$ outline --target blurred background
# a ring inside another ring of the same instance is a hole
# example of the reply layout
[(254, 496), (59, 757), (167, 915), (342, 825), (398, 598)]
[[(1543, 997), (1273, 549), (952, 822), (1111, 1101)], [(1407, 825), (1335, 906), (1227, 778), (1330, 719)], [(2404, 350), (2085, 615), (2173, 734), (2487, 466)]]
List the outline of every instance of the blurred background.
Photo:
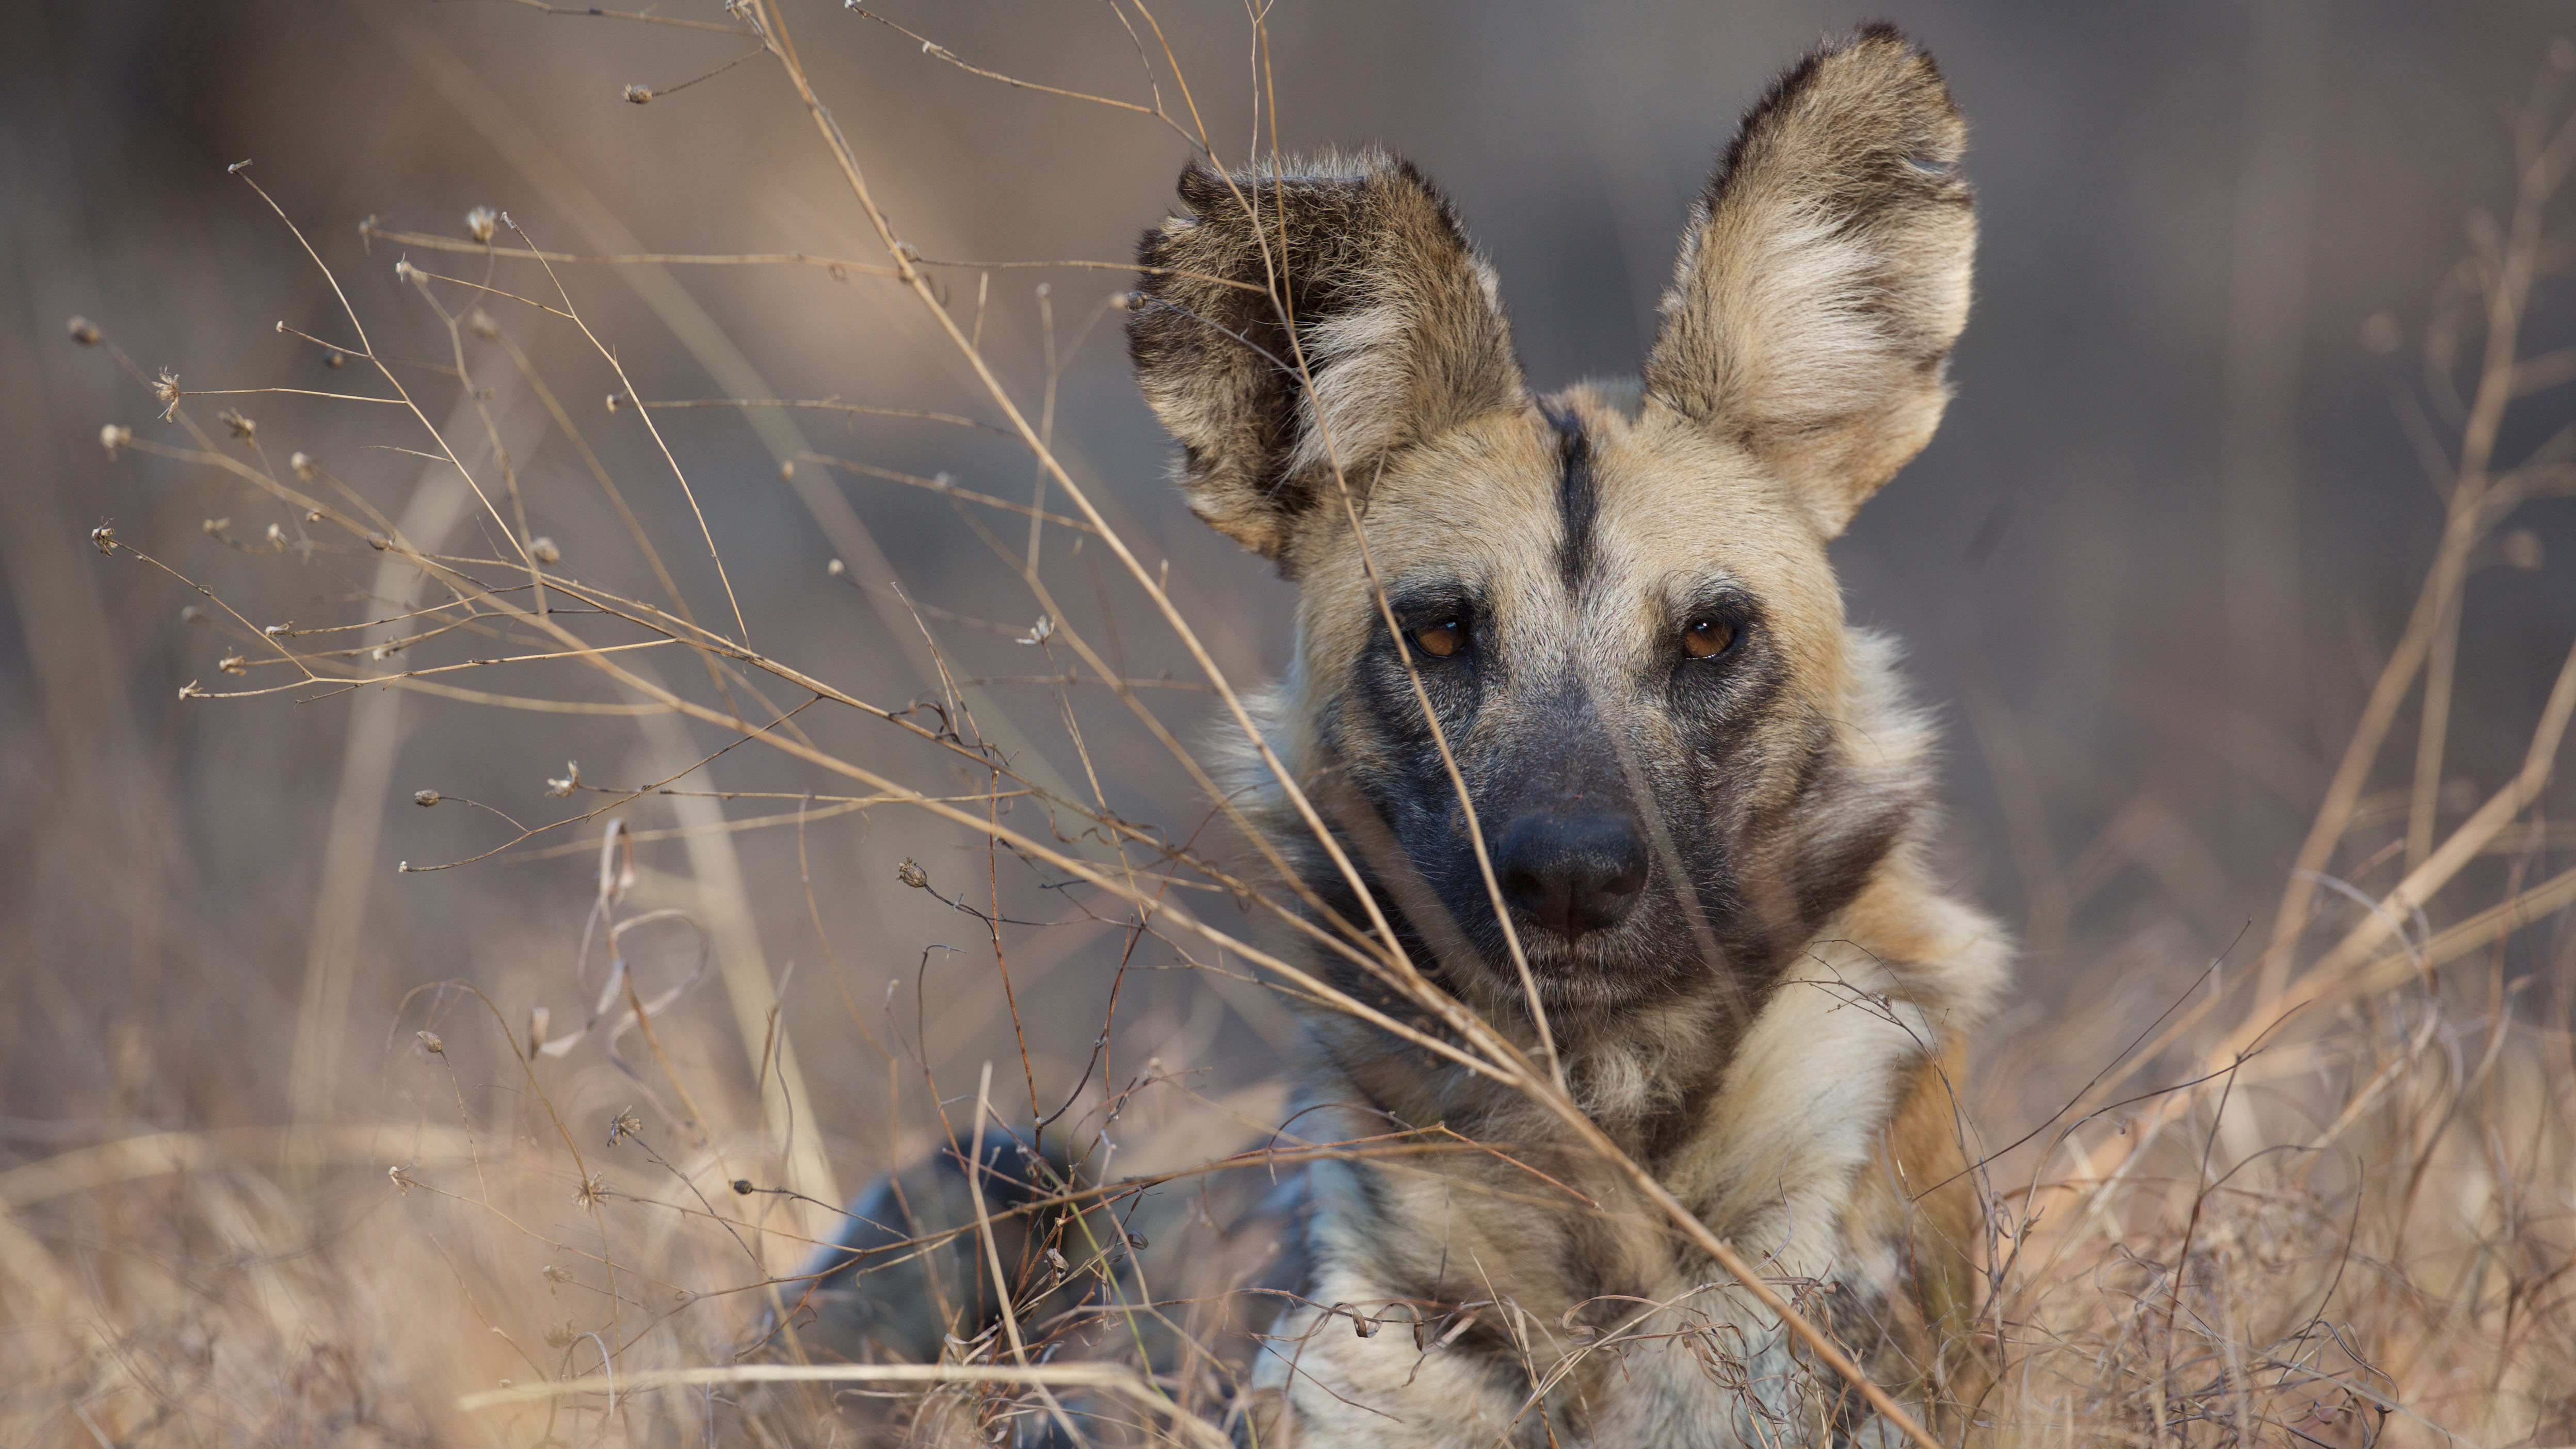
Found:
[[(1688, 205), (1744, 106), (1821, 35), (1884, 16), (1933, 49), (1969, 119), (1984, 231), (1976, 300), (1942, 434), (1836, 545), (1854, 619), (1897, 632), (1947, 731), (1945, 869), (2029, 941), (2014, 998), (1984, 1041), (1994, 1135), (2014, 1137), (2221, 953), (2258, 948), (2318, 796), (2407, 613), (2442, 523), (2434, 471), (2467, 383), (2424, 362), (2424, 331), (2479, 222), (2512, 204), (2512, 128), (2576, 4), (2290, 0), (2131, 6), (1300, 0), (1271, 8), (1265, 69), (1238, 5), (1169, 4), (1156, 12), (1222, 155), (1253, 148), (1255, 75), (1274, 86), (1284, 147), (1385, 142), (1442, 183), (1499, 269), (1527, 367), (1541, 387), (1635, 367)], [(283, 682), (218, 669), (241, 645), (186, 583), (89, 544), (98, 525), (220, 595), (254, 625), (354, 625), (413, 587), (215, 468), (100, 447), (103, 424), (184, 445), (144, 385), (65, 333), (74, 314), (184, 389), (382, 390), (285, 328), (348, 344), (332, 286), (231, 164), (247, 160), (452, 439), (488, 440), (441, 324), (396, 261), (562, 304), (537, 267), (405, 246), (384, 232), (466, 236), (469, 209), (499, 209), (539, 248), (579, 253), (884, 255), (790, 88), (710, 0), (666, 0), (656, 27), (490, 0), (0, 5), (0, 1163), (130, 1131), (510, 1109), (506, 1050), (424, 1076), (414, 1029), (465, 1039), (458, 997), (401, 1003), (428, 982), (475, 981), (517, 1032), (531, 1005), (578, 1024), (600, 977), (573, 964), (596, 892), (597, 822), (434, 874), (395, 869), (469, 858), (602, 798), (547, 799), (550, 779), (639, 785), (676, 774), (726, 738), (675, 718), (534, 714), (388, 691), (181, 701), (180, 690)], [(1013, 682), (1067, 667), (1018, 642), (1041, 608), (945, 498), (796, 459), (815, 451), (1025, 501), (1036, 479), (1025, 449), (987, 430), (825, 409), (653, 411), (728, 569), (719, 579), (692, 510), (614, 371), (566, 320), (493, 295), (479, 303), (545, 389), (468, 331), (485, 413), (518, 467), (530, 533), (556, 541), (570, 570), (639, 597), (658, 586), (582, 453), (614, 478), (700, 619), (740, 616), (758, 648), (891, 709), (941, 691), (923, 630), (963, 677), (984, 735), (1133, 819), (1216, 842), (1207, 804), (1106, 692)], [(981, 1060), (1051, 1106), (1084, 1078), (1128, 1080), (1157, 1060), (1209, 1095), (1260, 1092), (1290, 1028), (1107, 924), (1010, 931), (1015, 995), (1001, 1000), (985, 925), (897, 881), (914, 858), (934, 889), (1052, 922), (1079, 914), (1058, 881), (898, 809), (714, 834), (715, 822), (794, 814), (793, 800), (650, 799), (619, 812), (645, 839), (637, 898), (688, 905), (724, 961), (670, 1028), (682, 1066), (748, 1082), (770, 1048), (761, 983), (781, 992), (826, 1185), (847, 1192), (925, 1127), (923, 1076), (971, 1099)], [(1153, 39), (1085, 0), (885, 1), (882, 17), (790, 0), (785, 18), (900, 237), (934, 260), (1119, 262), (1166, 208), (1188, 145), (1153, 117), (996, 83), (948, 61), (1129, 102), (1185, 109)], [(889, 280), (829, 267), (565, 264), (560, 285), (647, 401), (775, 397), (999, 418), (917, 304)], [(1012, 390), (1242, 683), (1285, 663), (1291, 591), (1181, 510), (1124, 360), (1117, 269), (942, 269), (939, 283)], [(2455, 822), (2516, 768), (2576, 612), (2576, 502), (2530, 505), (2469, 581), (2440, 819)], [(272, 467), (303, 451), (380, 507), (487, 555), (498, 535), (449, 496), (392, 410), (273, 394), (188, 400), (202, 423), (238, 405)], [(1107, 561), (1051, 532), (1041, 566), (1072, 622), (1134, 678), (1189, 684), (1190, 662)], [(878, 722), (813, 717), (815, 738), (927, 788), (987, 787)], [(794, 794), (836, 784), (769, 752), (734, 750), (681, 787)], [(584, 670), (459, 677), (519, 695), (614, 701)], [(2499, 454), (2516, 459), (2566, 421), (2563, 391), (2517, 411)], [(649, 986), (687, 974), (688, 931), (629, 943)], [(2524, 350), (2576, 341), (2569, 294), (2542, 292)], [(1185, 739), (1215, 727), (1208, 695), (1142, 690)], [(2410, 707), (2367, 807), (2403, 816)], [(572, 1097), (611, 1111), (633, 1093), (585, 1048)], [(2509, 948), (2556, 1002), (2564, 931)], [(1026, 520), (982, 516), (1017, 554)]]

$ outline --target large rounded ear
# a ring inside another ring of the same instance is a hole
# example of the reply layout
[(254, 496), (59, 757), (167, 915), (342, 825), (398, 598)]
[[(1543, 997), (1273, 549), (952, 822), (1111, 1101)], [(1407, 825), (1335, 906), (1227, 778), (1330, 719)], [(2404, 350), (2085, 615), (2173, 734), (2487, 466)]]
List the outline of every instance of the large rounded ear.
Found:
[(1933, 60), (1891, 27), (1874, 26), (1812, 55), (1783, 76), (1750, 112), (1694, 210), (1657, 340), (1643, 371), (1646, 392), (1751, 452), (1798, 490), (1826, 536), (1840, 534), (1857, 508), (1930, 440), (1948, 398), (1943, 364), (1967, 316), (1976, 227), (1971, 188), (1956, 174), (1966, 131)]
[(1194, 510), (1215, 527), (1263, 554), (1278, 557), (1319, 503), (1334, 505), (1335, 467), (1359, 498), (1391, 453), (1483, 413), (1519, 405), (1526, 393), (1490, 268), (1473, 250), (1449, 206), (1412, 167), (1380, 153), (1224, 176), (1193, 162), (1178, 187), (1186, 211), (1145, 235), (1138, 254), (1144, 275), (1128, 337), (1144, 397), (1183, 449), (1180, 482)]

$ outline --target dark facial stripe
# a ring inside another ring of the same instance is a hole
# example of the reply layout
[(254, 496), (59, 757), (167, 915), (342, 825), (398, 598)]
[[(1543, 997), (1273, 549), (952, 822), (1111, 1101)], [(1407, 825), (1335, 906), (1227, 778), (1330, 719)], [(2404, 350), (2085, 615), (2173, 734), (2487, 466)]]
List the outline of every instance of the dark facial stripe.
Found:
[(1559, 559), (1560, 574), (1569, 590), (1576, 586), (1591, 567), (1593, 524), (1598, 501), (1589, 439), (1578, 416), (1570, 410), (1548, 413), (1548, 420), (1559, 436), (1561, 468), (1559, 500), (1562, 525)]

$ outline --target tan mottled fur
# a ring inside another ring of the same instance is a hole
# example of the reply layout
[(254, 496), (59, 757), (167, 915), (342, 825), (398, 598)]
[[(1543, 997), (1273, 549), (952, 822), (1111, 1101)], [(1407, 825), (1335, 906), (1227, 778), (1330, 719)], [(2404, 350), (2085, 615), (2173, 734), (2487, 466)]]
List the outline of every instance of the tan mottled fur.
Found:
[[(1202, 517), (1276, 561), (1303, 588), (1293, 669), (1258, 705), (1265, 734), (1360, 859), (1435, 979), (1522, 1042), (1536, 1041), (1522, 995), (1435, 851), (1447, 817), (1407, 804), (1446, 775), (1366, 684), (1388, 648), (1368, 564), (1393, 592), (1423, 579), (1473, 594), (1481, 672), (1442, 676), (1459, 712), (1452, 739), (1491, 837), (1523, 776), (1567, 770), (1571, 798), (1632, 800), (1654, 838), (1675, 931), (1611, 930), (1528, 945), (1575, 1095), (1606, 1131), (1853, 1347), (1880, 1382), (1925, 1402), (1970, 1391), (1977, 1358), (1967, 1336), (1978, 1225), (1950, 1093), (1963, 1039), (2003, 984), (2008, 947), (1991, 921), (1943, 892), (1928, 862), (1928, 724), (1902, 697), (1890, 642), (1848, 624), (1826, 547), (1862, 501), (1928, 441), (1947, 395), (1942, 362), (1965, 317), (1975, 220), (1956, 164), (1965, 133), (1928, 56), (1878, 28), (1811, 56), (1756, 107), (1695, 215), (1642, 386), (1528, 395), (1491, 279), (1446, 206), (1411, 169), (1378, 154), (1225, 181), (1195, 167), (1182, 183), (1189, 212), (1146, 238), (1147, 265), (1250, 281), (1271, 296), (1153, 271), (1131, 335), (1147, 398), (1186, 449), (1181, 483)], [(1314, 1169), (1308, 1302), (1275, 1329), (1258, 1411), (1264, 1445), (1722, 1445), (1888, 1441), (1888, 1430), (1534, 1106), (1346, 1016), (1314, 1016), (1300, 1135), (1351, 1138), (1434, 1124), (1510, 1151)], [(1683, 675), (1675, 628), (1711, 589), (1749, 601), (1740, 674)], [(1255, 820), (1288, 849), (1302, 832), (1275, 781), (1242, 772)], [(1358, 1336), (1330, 1308), (1430, 1320), (1429, 1347), (1401, 1327)]]

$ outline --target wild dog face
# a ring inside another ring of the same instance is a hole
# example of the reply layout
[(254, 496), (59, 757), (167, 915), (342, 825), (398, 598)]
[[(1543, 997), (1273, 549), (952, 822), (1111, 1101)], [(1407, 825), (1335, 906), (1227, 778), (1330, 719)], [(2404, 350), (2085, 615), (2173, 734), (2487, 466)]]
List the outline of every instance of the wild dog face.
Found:
[[(1826, 549), (1862, 502), (1929, 441), (1947, 397), (1943, 362), (1965, 319), (1975, 227), (1970, 190), (1955, 172), (1965, 132), (1932, 61), (1891, 30), (1872, 29), (1790, 71), (1750, 113), (1694, 211), (1640, 383), (1533, 397), (1523, 379), (1494, 279), (1445, 202), (1412, 167), (1377, 152), (1227, 178), (1194, 164), (1180, 181), (1186, 211), (1147, 235), (1131, 346), (1147, 399), (1182, 446), (1181, 483), (1196, 511), (1301, 583), (1300, 640), (1273, 741), (1324, 805), (1425, 967), (1487, 1009), (1511, 1010), (1520, 989), (1440, 744), (1444, 738), (1488, 844), (1501, 895), (1552, 1016), (1575, 1027), (1685, 996), (1750, 1005), (1781, 964), (1905, 845), (1920, 798), (1914, 754), (1854, 724), (1881, 682), (1856, 661)], [(1355, 920), (1359, 914), (1317, 852), (1307, 883)]]

